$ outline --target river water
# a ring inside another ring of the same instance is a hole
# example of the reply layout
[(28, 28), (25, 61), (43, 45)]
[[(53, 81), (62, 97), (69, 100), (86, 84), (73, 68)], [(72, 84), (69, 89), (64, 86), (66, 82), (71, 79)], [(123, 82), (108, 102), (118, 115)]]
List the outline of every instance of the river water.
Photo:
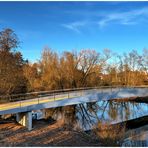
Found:
[(123, 102), (108, 101), (98, 101), (100, 102), (96, 102), (90, 103), (80, 104), (76, 106), (76, 115), (75, 120), (76, 118), (79, 124), (84, 130), (88, 130), (90, 129), (99, 122), (104, 123), (114, 124), (129, 120), (134, 119), (148, 115), (148, 105), (144, 103)]
[(135, 146), (140, 147), (138, 146), (143, 146), (147, 147), (148, 145), (148, 125), (147, 121), (144, 125), (141, 122), (142, 121), (148, 120), (148, 104), (144, 103), (138, 103), (126, 101), (127, 102), (120, 102), (114, 100), (110, 101), (104, 101), (92, 102), (74, 105), (64, 107), (64, 109), (63, 110), (55, 108), (54, 115), (52, 112), (52, 117), (57, 120), (61, 118), (64, 118), (65, 122), (72, 124), (72, 128), (76, 130), (80, 130), (87, 131), (91, 130), (95, 128), (101, 123), (101, 125), (117, 125), (117, 123), (123, 123), (124, 121), (140, 121), (140, 125), (139, 123), (137, 123), (141, 126), (134, 125), (133, 122), (132, 123), (131, 128), (124, 133), (124, 139), (122, 139), (122, 143), (121, 146)]
[[(69, 106), (68, 110), (64, 115), (67, 119), (65, 120), (67, 120), (75, 125), (74, 127), (75, 129), (79, 128), (85, 131), (92, 129), (98, 125), (98, 123), (111, 125), (118, 123), (122, 123), (122, 122), (148, 116), (148, 104), (144, 103), (125, 102), (109, 101), (100, 101), (96, 102), (91, 102), (82, 104), (78, 104), (73, 106)], [(125, 137), (122, 146), (148, 146), (148, 124), (134, 129), (129, 130), (125, 133)]]

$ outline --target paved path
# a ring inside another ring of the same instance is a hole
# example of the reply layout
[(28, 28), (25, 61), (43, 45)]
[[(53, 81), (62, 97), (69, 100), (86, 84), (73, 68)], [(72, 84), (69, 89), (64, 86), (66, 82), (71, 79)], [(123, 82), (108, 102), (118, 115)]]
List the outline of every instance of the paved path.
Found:
[(0, 105), (0, 115), (6, 114), (13, 113), (25, 112), (39, 109), (50, 108), (77, 104), (89, 102), (93, 102), (101, 100), (119, 99), (133, 97), (137, 97), (137, 96), (141, 97), (148, 96), (148, 88), (112, 88), (114, 89), (108, 88), (104, 88), (100, 89), (82, 90), (81, 91), (69, 92), (63, 94), (59, 94), (55, 96), (42, 96), (38, 98), (22, 101), (13, 102)]

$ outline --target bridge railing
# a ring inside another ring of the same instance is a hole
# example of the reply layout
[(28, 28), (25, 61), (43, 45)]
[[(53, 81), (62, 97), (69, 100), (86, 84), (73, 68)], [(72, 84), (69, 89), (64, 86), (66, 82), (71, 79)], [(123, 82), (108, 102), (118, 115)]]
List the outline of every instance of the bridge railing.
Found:
[(54, 90), (48, 91), (32, 92), (28, 93), (20, 94), (6, 95), (0, 96), (0, 103), (11, 102), (19, 101), (23, 100), (27, 100), (37, 98), (48, 96), (53, 96), (53, 97), (57, 95), (64, 94), (76, 91), (87, 90), (94, 89), (94, 87), (88, 87), (86, 88), (82, 88), (68, 89)]
[(47, 91), (33, 92), (21, 94), (17, 94), (9, 95), (0, 96), (0, 103), (13, 102), (27, 100), (38, 98), (46, 97), (46, 96), (50, 97), (51, 96), (52, 98), (56, 98), (57, 95), (62, 95), (60, 94), (64, 95), (64, 94), (68, 96), (66, 97), (70, 97), (70, 94), (74, 92), (78, 93), (82, 95), (83, 94), (85, 94), (86, 90), (88, 93), (88, 90), (99, 89), (108, 89), (112, 90), (114, 88), (120, 88), (118, 89), (123, 88), (148, 88), (148, 86), (147, 86), (141, 85), (143, 86), (107, 86), (91, 87), (75, 88), (71, 89), (67, 89), (55, 90)]

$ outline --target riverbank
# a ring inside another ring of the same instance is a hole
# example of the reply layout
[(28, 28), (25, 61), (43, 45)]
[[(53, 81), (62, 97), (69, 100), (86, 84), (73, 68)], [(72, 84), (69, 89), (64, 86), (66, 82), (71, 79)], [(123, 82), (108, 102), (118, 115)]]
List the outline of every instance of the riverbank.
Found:
[(0, 124), (0, 147), (5, 147), (9, 146), (13, 147), (24, 146), (41, 146), (39, 147), (44, 146), (101, 146), (101, 144), (99, 142), (82, 132), (78, 132), (66, 129), (65, 128), (61, 123), (60, 121), (55, 123), (50, 124), (46, 121), (44, 120), (40, 120), (35, 123), (32, 131), (29, 131), (24, 127), (14, 122), (8, 123), (4, 123)]
[(123, 142), (123, 139), (127, 138), (127, 132), (128, 134), (131, 130), (139, 128), (143, 126), (147, 125), (148, 117), (148, 116), (147, 116), (136, 119), (127, 121), (113, 125), (101, 125), (100, 129), (96, 134), (96, 135), (91, 131), (87, 132), (79, 131), (75, 131), (63, 125), (62, 121), (59, 120), (58, 122), (49, 120), (42, 120), (34, 121), (34, 126), (32, 131), (29, 131), (24, 127), (18, 124), (12, 120), (11, 121), (0, 122), (0, 147), (21, 147), (26, 146), (28, 147), (33, 146), (37, 147), (38, 146), (42, 147), (44, 146), (48, 147), (49, 146), (71, 146), (75, 147), (82, 146), (121, 146), (122, 143), (115, 143), (121, 139), (121, 137)]

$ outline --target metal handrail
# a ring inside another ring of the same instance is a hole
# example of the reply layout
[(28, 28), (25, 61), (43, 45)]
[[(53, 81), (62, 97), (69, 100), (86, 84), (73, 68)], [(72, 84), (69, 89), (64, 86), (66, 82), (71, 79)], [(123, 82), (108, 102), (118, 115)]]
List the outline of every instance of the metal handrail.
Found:
[[(93, 89), (106, 88), (110, 88), (115, 86), (100, 86), (98, 87), (84, 87), (76, 88), (62, 89), (57, 90), (43, 91), (36, 92), (22, 93), (17, 94), (5, 95), (1, 95), (0, 98), (5, 97), (10, 97), (21, 96), (39, 94), (43, 94), (52, 93), (50, 94), (55, 93), (59, 93), (63, 92), (61, 93), (74, 91), (83, 90)], [(116, 86), (114, 87), (118, 87), (120, 86)]]
[(144, 85), (138, 86), (123, 86), (119, 85), (121, 86), (107, 86), (91, 87), (83, 87), (79, 88), (65, 89), (56, 90), (44, 91), (36, 92), (24, 93), (18, 94), (6, 95), (0, 96), (0, 102), (3, 101), (12, 102), (24, 100), (28, 100), (33, 99), (38, 97), (39, 98), (44, 96), (42, 95), (53, 96), (55, 99), (55, 95), (66, 94), (68, 93), (68, 97), (70, 93), (71, 92), (78, 91), (82, 91), (96, 89), (100, 89), (105, 88), (103, 89), (112, 88), (110, 89), (115, 88), (148, 88), (148, 86)]

